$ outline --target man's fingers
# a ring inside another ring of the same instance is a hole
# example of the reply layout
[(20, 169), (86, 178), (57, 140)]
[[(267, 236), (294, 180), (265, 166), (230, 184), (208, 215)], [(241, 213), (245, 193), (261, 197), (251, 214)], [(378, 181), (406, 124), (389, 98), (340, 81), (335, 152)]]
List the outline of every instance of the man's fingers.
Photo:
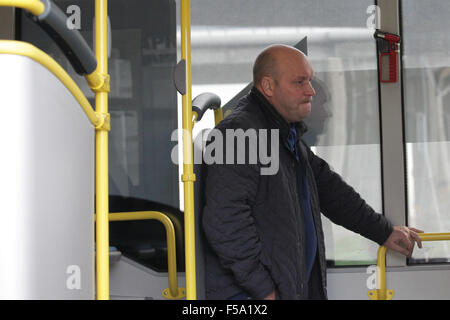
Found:
[(414, 248), (414, 244), (415, 242), (408, 237), (404, 242), (407, 250), (408, 250), (408, 253), (406, 255), (409, 257), (411, 255)]
[(410, 254), (409, 250), (408, 250), (394, 242), (391, 242), (389, 245), (390, 249), (392, 249), (401, 253), (407, 256)]
[(410, 227), (409, 228), (411, 237), (417, 242), (419, 248), (422, 248), (422, 241), (417, 233), (424, 233), (424, 231), (416, 228)]
[(411, 257), (414, 247), (416, 241), (419, 248), (422, 248), (422, 241), (418, 233), (423, 233), (424, 231), (416, 228), (412, 228), (404, 226), (395, 226), (394, 230), (386, 241), (385, 246), (391, 249), (401, 253), (408, 257)]
[(399, 237), (399, 242), (401, 242), (408, 250), (410, 252), (412, 251), (414, 246), (414, 242), (412, 238), (411, 237), (412, 232), (407, 229), (403, 231), (402, 232), (400, 239)]
[(422, 248), (422, 241), (419, 236), (416, 232), (410, 232), (410, 236), (417, 242), (419, 248)]
[(409, 227), (409, 229), (417, 233), (424, 233), (424, 231), (422, 230), (411, 227)]

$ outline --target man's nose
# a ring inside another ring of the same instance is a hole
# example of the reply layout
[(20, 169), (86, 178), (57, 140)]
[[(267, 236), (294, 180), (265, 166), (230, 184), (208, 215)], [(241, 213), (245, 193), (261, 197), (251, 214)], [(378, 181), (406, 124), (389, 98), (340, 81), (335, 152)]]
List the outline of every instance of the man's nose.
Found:
[(316, 94), (316, 93), (310, 81), (308, 84), (308, 88), (306, 92), (307, 94), (307, 95), (311, 96), (315, 96)]

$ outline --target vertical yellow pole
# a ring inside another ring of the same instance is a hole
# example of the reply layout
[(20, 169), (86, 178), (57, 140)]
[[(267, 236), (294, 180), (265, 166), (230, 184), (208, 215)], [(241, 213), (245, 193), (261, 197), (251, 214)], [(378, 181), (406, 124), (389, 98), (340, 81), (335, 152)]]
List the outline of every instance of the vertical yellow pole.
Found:
[(186, 300), (196, 300), (196, 281), (195, 258), (194, 197), (194, 186), (195, 176), (193, 172), (192, 115), (191, 71), (191, 50), (190, 27), (190, 0), (181, 0), (181, 58), (185, 60), (186, 64), (186, 93), (182, 96), (183, 112), (182, 120), (183, 132), (183, 171), (182, 180), (184, 184), (185, 234), (186, 273)]
[(223, 112), (222, 108), (218, 108), (218, 109), (214, 111), (215, 126), (216, 125), (218, 125), (223, 119)]
[(377, 255), (378, 263), (378, 268), (377, 272), (378, 280), (378, 300), (386, 300), (386, 247), (382, 246), (381, 246), (378, 251), (378, 257)]
[[(108, 131), (103, 128), (96, 130), (96, 232), (96, 256), (97, 278), (97, 299), (102, 300), (109, 300), (109, 225), (108, 216), (109, 212), (108, 197)], [(107, 0), (95, 0), (95, 49), (97, 61), (97, 72), (106, 77), (108, 73), (107, 60)], [(108, 111), (108, 90), (100, 90), (96, 92), (96, 112), (105, 116)]]

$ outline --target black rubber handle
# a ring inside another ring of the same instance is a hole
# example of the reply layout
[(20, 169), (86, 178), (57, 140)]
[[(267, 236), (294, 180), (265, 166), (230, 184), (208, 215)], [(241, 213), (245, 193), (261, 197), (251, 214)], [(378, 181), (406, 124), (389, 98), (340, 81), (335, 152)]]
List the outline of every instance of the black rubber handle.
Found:
[(46, 6), (44, 11), (40, 16), (35, 16), (28, 14), (31, 19), (35, 22), (53, 39), (63, 52), (72, 65), (76, 72), (80, 75), (84, 75), (92, 73), (97, 68), (97, 63), (95, 55), (78, 30), (74, 29), (69, 29), (67, 25), (67, 16), (63, 13), (59, 7), (50, 0), (40, 0)]
[(212, 93), (206, 92), (208, 93), (203, 93), (195, 97), (192, 102), (192, 110), (198, 113), (197, 121), (200, 121), (203, 115), (208, 109), (212, 109), (215, 110), (219, 109), (221, 105), (221, 101), (220, 97), (213, 93)]

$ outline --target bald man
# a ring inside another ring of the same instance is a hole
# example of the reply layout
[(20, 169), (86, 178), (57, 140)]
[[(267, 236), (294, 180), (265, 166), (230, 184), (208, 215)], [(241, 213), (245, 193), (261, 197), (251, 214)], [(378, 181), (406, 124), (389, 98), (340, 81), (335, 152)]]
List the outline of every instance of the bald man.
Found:
[[(248, 95), (242, 98), (234, 111), (215, 128), (223, 137), (223, 160), (232, 152), (232, 156), (244, 152), (245, 163), (219, 161), (206, 167), (205, 190), (205, 203), (202, 220), (202, 225), (208, 244), (206, 252), (206, 299), (327, 299), (326, 282), (326, 264), (324, 238), (321, 222), (321, 212), (332, 221), (369, 239), (410, 256), (416, 242), (421, 246), (418, 229), (392, 225), (384, 216), (375, 212), (352, 187), (345, 183), (339, 175), (332, 171), (327, 163), (313, 153), (300, 137), (307, 131), (303, 120), (311, 113), (311, 102), (315, 94), (311, 81), (315, 73), (306, 56), (300, 51), (292, 47), (281, 45), (273, 45), (261, 52), (255, 61), (253, 70), (254, 86)], [(261, 168), (267, 165), (259, 150), (272, 147), (269, 154), (278, 158), (278, 170), (272, 174), (261, 174)], [(243, 132), (249, 133), (248, 137), (257, 137), (257, 141), (249, 140), (244, 149), (236, 147), (232, 150), (224, 147), (233, 144), (235, 137), (229, 132)], [(251, 163), (248, 152), (254, 152), (258, 146), (258, 162)], [(259, 135), (264, 130), (270, 131), (270, 135)]]

